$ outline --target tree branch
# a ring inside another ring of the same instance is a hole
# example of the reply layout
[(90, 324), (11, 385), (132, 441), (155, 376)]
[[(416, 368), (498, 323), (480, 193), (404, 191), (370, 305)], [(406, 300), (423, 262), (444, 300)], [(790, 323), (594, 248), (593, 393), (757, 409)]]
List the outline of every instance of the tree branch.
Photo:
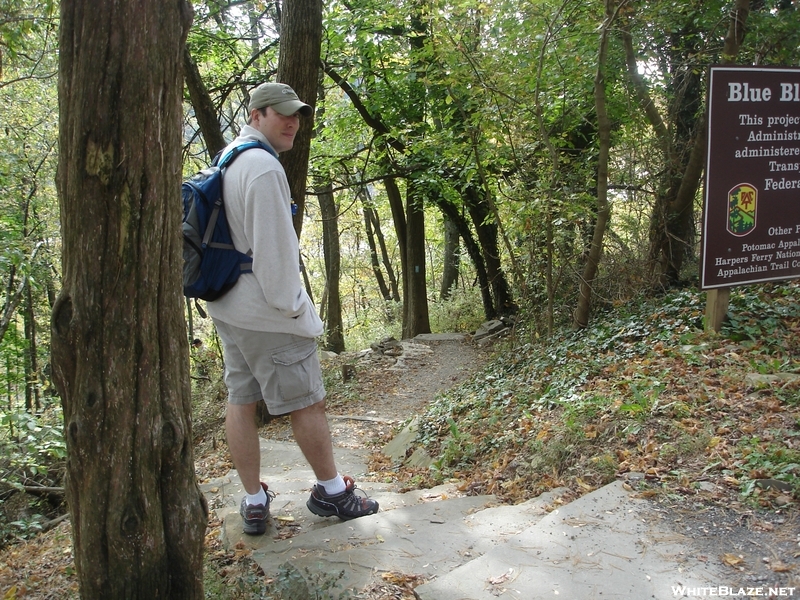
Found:
[(381, 120), (373, 116), (366, 107), (358, 94), (352, 87), (346, 79), (337, 73), (329, 63), (322, 61), (323, 70), (333, 81), (350, 99), (354, 107), (367, 125), (380, 134), (386, 136), (387, 141), (390, 146), (399, 152), (405, 153), (407, 147), (403, 143), (391, 135), (391, 131), (387, 125)]
[(638, 71), (638, 67), (632, 41), (632, 37), (627, 23), (621, 27), (622, 39), (626, 56), (627, 69), (640, 103), (659, 140), (665, 158), (669, 161), (670, 149), (670, 141), (667, 128), (650, 95), (647, 86)]

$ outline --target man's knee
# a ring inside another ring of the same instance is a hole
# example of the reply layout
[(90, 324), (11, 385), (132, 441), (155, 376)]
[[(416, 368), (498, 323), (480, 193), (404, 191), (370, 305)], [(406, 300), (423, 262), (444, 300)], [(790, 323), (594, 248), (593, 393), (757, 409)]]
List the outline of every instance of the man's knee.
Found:
[(226, 418), (228, 420), (234, 419), (239, 420), (254, 419), (255, 418), (258, 402), (254, 403), (242, 404), (235, 404), (227, 403)]
[(292, 411), (291, 415), (303, 414), (324, 413), (326, 408), (324, 397), (323, 399), (308, 406), (297, 410), (296, 411)]

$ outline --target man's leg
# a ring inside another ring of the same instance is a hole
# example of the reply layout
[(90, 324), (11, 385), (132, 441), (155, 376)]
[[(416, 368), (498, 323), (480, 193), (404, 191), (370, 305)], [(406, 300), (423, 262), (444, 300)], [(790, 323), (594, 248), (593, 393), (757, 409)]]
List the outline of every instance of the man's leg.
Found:
[(257, 403), (243, 404), (232, 404), (228, 403), (226, 414), (226, 433), (229, 450), (243, 485), (247, 493), (253, 495), (257, 494), (261, 488), (260, 481), (260, 447), (255, 419)]
[(337, 471), (334, 459), (331, 437), (325, 411), (325, 401), (323, 400), (310, 406), (291, 413), (291, 420), (294, 436), (299, 446), (314, 472), (318, 480), (323, 481), (337, 477)]
[[(337, 516), (344, 520), (356, 518), (376, 513), (380, 507), (376, 501), (357, 495), (355, 483), (351, 477), (347, 476), (343, 478), (337, 473), (333, 453), (332, 442), (325, 412), (325, 402), (323, 400), (308, 407), (291, 413), (293, 431), (297, 442), (315, 473), (319, 483), (313, 486), (311, 496), (307, 502), (307, 506), (311, 512), (319, 516)], [(341, 491), (335, 491), (336, 486)]]

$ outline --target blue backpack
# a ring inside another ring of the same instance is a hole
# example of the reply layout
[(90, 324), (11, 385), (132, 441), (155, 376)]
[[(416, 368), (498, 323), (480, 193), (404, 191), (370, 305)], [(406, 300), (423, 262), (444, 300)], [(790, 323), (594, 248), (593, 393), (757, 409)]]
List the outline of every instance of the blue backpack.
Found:
[(258, 141), (250, 141), (235, 147), (221, 157), (217, 155), (209, 168), (201, 171), (182, 183), (183, 215), (183, 284), (185, 296), (210, 301), (218, 299), (233, 287), (241, 274), (252, 273), (252, 257), (236, 250), (232, 242), (224, 207), (222, 193), (222, 180), (225, 170), (242, 152), (254, 148), (262, 148), (278, 158), (271, 148)]

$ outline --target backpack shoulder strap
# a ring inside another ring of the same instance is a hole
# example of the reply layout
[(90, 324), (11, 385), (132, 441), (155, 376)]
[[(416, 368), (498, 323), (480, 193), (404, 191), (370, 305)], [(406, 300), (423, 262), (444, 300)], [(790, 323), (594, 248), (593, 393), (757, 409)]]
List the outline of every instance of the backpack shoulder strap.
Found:
[(227, 167), (244, 151), (254, 148), (260, 148), (268, 152), (277, 159), (278, 157), (277, 153), (269, 146), (257, 140), (246, 142), (232, 148), (232, 149), (223, 155), (221, 151), (214, 159), (212, 164), (222, 169)]

